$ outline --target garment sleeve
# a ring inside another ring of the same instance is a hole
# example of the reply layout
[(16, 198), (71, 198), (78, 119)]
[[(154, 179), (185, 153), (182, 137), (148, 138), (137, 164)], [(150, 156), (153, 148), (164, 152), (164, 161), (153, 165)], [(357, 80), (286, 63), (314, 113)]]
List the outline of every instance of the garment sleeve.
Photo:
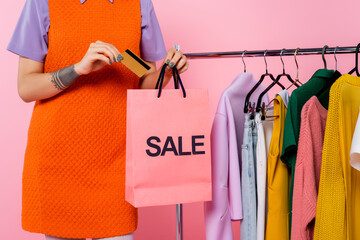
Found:
[(351, 149), (350, 154), (350, 162), (351, 166), (359, 171), (360, 171), (360, 111), (359, 114), (357, 122), (353, 136), (352, 141)]
[(229, 164), (228, 171), (228, 182), (229, 200), (229, 204), (230, 216), (231, 220), (242, 220), (242, 203), (240, 173), (240, 166), (237, 137), (236, 134), (235, 120), (232, 110), (231, 104), (228, 98), (226, 98), (226, 108), (228, 117), (227, 122), (227, 131), (229, 140), (228, 149), (229, 154), (228, 159)]
[(26, 0), (25, 4), (12, 36), (10, 41), (6, 49), (18, 55), (28, 58), (32, 59), (39, 62), (44, 62), (48, 49), (48, 35), (47, 35), (49, 28), (49, 13), (48, 0)]
[[(345, 200), (345, 189), (343, 173), (341, 159), (339, 135), (339, 108), (340, 102), (339, 98), (334, 97), (330, 97), (329, 108), (325, 131), (324, 144), (322, 154), (322, 158), (320, 178), (318, 198), (317, 203), (315, 223), (314, 240), (324, 240), (331, 239), (346, 240), (346, 223), (347, 221), (345, 213), (346, 209)], [(330, 91), (330, 96), (335, 96), (339, 95), (340, 90), (337, 82), (335, 82)]]
[(166, 57), (167, 52), (165, 46), (162, 34), (158, 20), (151, 0), (141, 0), (141, 7), (142, 21), (141, 26), (142, 32), (140, 48), (141, 50), (141, 57), (146, 61), (153, 62), (158, 61)]
[[(240, 177), (238, 152), (236, 143), (235, 128), (232, 116), (221, 113), (217, 113), (215, 116), (211, 133), (211, 145), (212, 167), (212, 201), (204, 202), (206, 237), (207, 240), (232, 240), (233, 238), (231, 220), (242, 219), (242, 211)], [(231, 108), (229, 103), (228, 106), (223, 106), (228, 110), (226, 114), (231, 113)], [(225, 100), (219, 103), (225, 105)]]
[(301, 122), (299, 140), (296, 160), (294, 181), (292, 217), (291, 239), (296, 240), (306, 239), (308, 226), (315, 217), (316, 213), (317, 190), (314, 165), (315, 165), (315, 153), (319, 149), (314, 149), (311, 134), (312, 131), (319, 131), (322, 129), (311, 129), (310, 118), (310, 111), (309, 102), (303, 106), (301, 114)]
[(283, 140), (283, 144), (281, 156), (281, 160), (285, 163), (290, 167), (292, 167), (291, 163), (292, 159), (296, 158), (297, 142), (296, 144), (295, 128), (294, 124), (296, 120), (297, 116), (296, 115), (297, 110), (296, 107), (296, 98), (295, 93), (293, 93), (289, 101), (287, 113), (285, 118), (284, 135)]

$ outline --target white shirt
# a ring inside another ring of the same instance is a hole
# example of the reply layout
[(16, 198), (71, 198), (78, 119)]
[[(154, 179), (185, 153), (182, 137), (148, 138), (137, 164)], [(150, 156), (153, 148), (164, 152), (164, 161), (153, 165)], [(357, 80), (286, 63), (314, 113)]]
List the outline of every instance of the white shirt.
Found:
[[(256, 173), (258, 205), (257, 206), (257, 240), (265, 240), (265, 228), (266, 224), (265, 219), (267, 219), (267, 202), (266, 195), (267, 163), (267, 159), (272, 135), (273, 125), (273, 120), (272, 118), (264, 120), (261, 120), (261, 113), (256, 113), (255, 120), (257, 128), (257, 135), (256, 162)], [(274, 114), (272, 110), (266, 113), (271, 116)]]

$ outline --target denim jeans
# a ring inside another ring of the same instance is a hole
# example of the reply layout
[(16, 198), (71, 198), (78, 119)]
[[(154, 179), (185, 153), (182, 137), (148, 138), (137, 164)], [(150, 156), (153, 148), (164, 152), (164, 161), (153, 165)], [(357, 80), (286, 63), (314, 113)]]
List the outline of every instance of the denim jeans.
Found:
[(243, 218), (241, 222), (241, 240), (256, 240), (257, 236), (256, 235), (257, 231), (256, 220), (257, 213), (256, 182), (256, 169), (255, 165), (256, 161), (257, 130), (256, 127), (255, 120), (251, 119), (249, 114), (246, 114), (245, 117), (244, 132), (242, 148), (241, 176), (241, 183), (243, 211)]

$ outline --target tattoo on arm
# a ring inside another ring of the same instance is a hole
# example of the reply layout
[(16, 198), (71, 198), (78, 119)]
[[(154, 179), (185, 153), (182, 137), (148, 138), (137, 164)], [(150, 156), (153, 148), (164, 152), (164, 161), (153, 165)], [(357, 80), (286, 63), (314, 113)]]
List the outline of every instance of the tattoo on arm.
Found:
[(55, 87), (55, 88), (59, 90), (63, 90), (72, 84), (79, 76), (75, 71), (74, 69), (74, 65), (72, 65), (65, 68), (50, 73), (51, 75), (51, 81)]

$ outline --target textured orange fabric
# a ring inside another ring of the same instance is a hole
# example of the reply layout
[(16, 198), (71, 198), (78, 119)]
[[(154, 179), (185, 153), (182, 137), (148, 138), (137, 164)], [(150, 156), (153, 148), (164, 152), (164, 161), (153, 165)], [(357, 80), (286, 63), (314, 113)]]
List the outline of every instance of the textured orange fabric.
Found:
[[(115, 63), (97, 72), (82, 76), (71, 86), (59, 94), (44, 100), (36, 101), (29, 128), (23, 171), (22, 226), (24, 230), (67, 238), (99, 238), (123, 235), (135, 231), (137, 226), (137, 210), (125, 201), (125, 177), (126, 91), (130, 88), (138, 88), (139, 78), (120, 63)], [(50, 21), (48, 54), (45, 61), (45, 72), (55, 71), (80, 61), (85, 54), (91, 42), (98, 40), (114, 44), (121, 53), (128, 48), (140, 56), (141, 20), (140, 1), (128, 0), (116, 0), (112, 3), (105, 0), (87, 0), (83, 5), (77, 0), (49, 0), (49, 11)]]

